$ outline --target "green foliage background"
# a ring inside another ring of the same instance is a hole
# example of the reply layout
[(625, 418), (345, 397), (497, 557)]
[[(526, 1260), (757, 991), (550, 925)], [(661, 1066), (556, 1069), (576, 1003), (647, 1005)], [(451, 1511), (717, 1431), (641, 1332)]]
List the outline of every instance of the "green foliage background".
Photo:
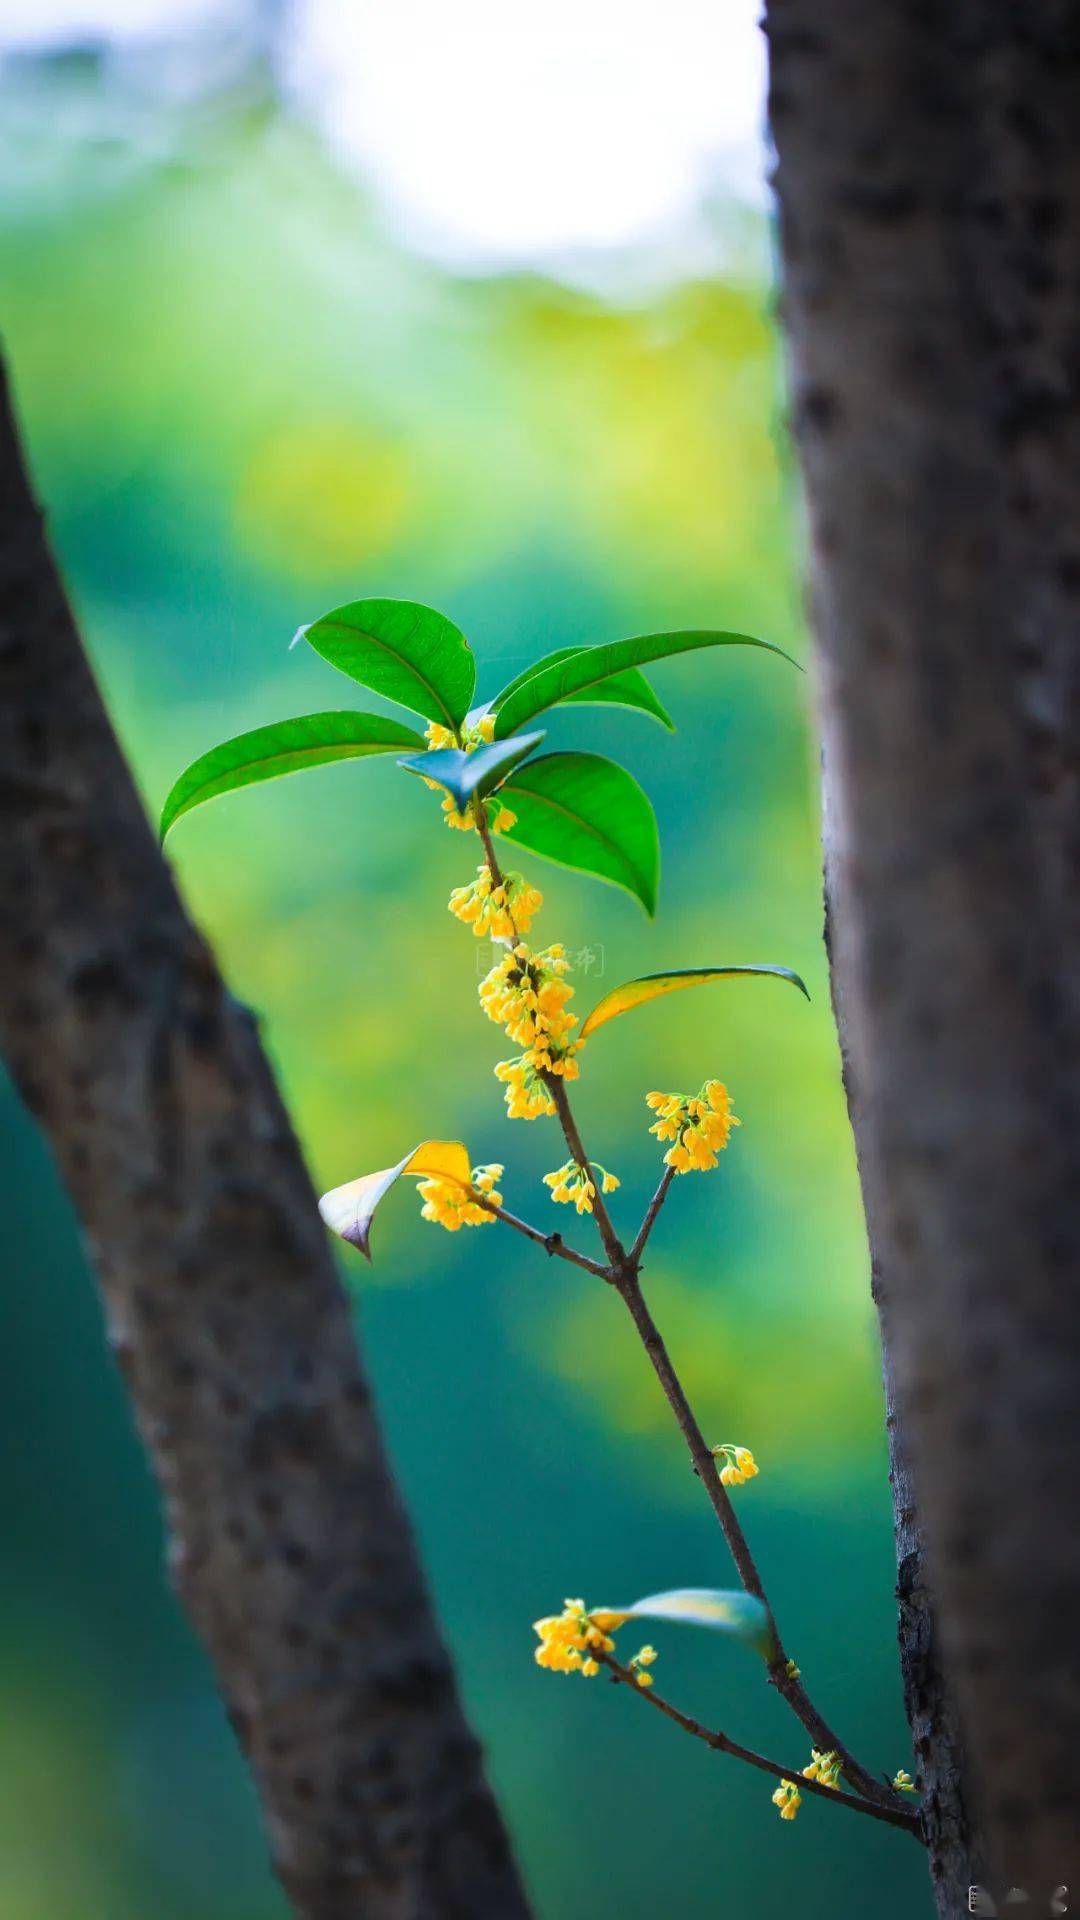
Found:
[[(290, 638), (297, 624), (356, 594), (403, 595), (445, 608), (482, 655), (481, 695), (548, 648), (686, 625), (756, 632), (805, 658), (771, 295), (753, 269), (761, 238), (733, 230), (730, 273), (638, 299), (602, 300), (530, 275), (456, 279), (410, 256), (296, 125), (247, 105), (163, 165), (126, 168), (60, 149), (2, 213), (0, 277), (5, 338), (40, 487), (99, 675), (152, 815), (179, 769), (216, 740), (287, 714), (371, 702)], [(533, 862), (547, 902), (538, 932), (597, 955), (578, 988), (581, 1011), (622, 978), (668, 966), (771, 959), (798, 968), (814, 1004), (766, 983), (674, 996), (590, 1041), (578, 1103), (587, 1139), (623, 1180), (616, 1217), (628, 1224), (652, 1189), (659, 1161), (642, 1094), (722, 1076), (744, 1122), (716, 1175), (679, 1182), (648, 1263), (652, 1301), (709, 1435), (753, 1446), (763, 1475), (738, 1496), (789, 1642), (824, 1707), (876, 1767), (911, 1764), (895, 1666), (890, 1516), (867, 1267), (821, 944), (811, 682), (769, 656), (733, 650), (652, 670), (680, 731), (671, 739), (641, 716), (564, 708), (547, 718), (548, 744), (616, 752), (648, 789), (660, 814), (664, 870), (655, 925), (625, 895)], [(375, 1268), (343, 1257), (386, 1426), (442, 1612), (541, 1913), (551, 1920), (654, 1920), (662, 1914), (904, 1918), (929, 1911), (923, 1860), (904, 1837), (813, 1805), (781, 1826), (764, 1785), (603, 1686), (543, 1675), (532, 1665), (530, 1620), (579, 1592), (598, 1605), (668, 1586), (729, 1584), (724, 1548), (624, 1315), (602, 1287), (494, 1231), (446, 1237), (398, 1190), (375, 1225)], [(165, 1586), (157, 1506), (110, 1362), (74, 1224), (43, 1147), (6, 1093), (2, 1207), (10, 1247), (0, 1410), (7, 1479), (0, 1587), (0, 1904), (13, 1920), (275, 1920), (285, 1909), (265, 1867), (257, 1811), (202, 1660)], [(475, 843), (442, 827), (437, 798), (384, 762), (355, 762), (226, 799), (180, 824), (169, 856), (238, 993), (256, 1008), (321, 1186), (393, 1161), (424, 1135), (464, 1137), (475, 1161), (505, 1159), (507, 1204), (543, 1218), (542, 1173), (565, 1157), (552, 1122), (508, 1126), (490, 1069), (506, 1045), (476, 1007), (477, 943), (444, 910), (449, 888), (470, 876)], [(657, 1628), (663, 1688), (697, 1713), (802, 1764), (805, 1742), (746, 1654), (709, 1635)]]

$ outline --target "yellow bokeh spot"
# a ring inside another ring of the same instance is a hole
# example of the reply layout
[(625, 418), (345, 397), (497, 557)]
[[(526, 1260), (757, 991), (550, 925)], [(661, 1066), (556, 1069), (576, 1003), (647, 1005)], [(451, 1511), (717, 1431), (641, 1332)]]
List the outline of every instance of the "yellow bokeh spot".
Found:
[(411, 465), (404, 447), (396, 441), (371, 437), (358, 424), (315, 421), (289, 424), (263, 439), (251, 457), (239, 487), (234, 511), (239, 542), (252, 556), (299, 578), (358, 565), (384, 553), (404, 532), (410, 515)]

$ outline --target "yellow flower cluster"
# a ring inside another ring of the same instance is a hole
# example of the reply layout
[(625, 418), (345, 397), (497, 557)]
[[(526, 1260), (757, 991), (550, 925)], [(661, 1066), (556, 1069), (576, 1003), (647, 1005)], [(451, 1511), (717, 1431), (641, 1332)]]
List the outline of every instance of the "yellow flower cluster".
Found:
[(531, 1052), (527, 1052), (516, 1058), (498, 1063), (494, 1070), (495, 1076), (506, 1084), (505, 1102), (508, 1118), (531, 1120), (537, 1117), (554, 1115), (556, 1109), (553, 1099), (540, 1069), (534, 1064)]
[(773, 1803), (779, 1808), (781, 1820), (794, 1820), (798, 1812), (802, 1797), (794, 1782), (784, 1779), (771, 1796)]
[(906, 1769), (900, 1768), (896, 1774), (892, 1782), (893, 1789), (900, 1792), (913, 1793), (917, 1791), (914, 1780)]
[(674, 1093), (651, 1092), (646, 1097), (646, 1105), (659, 1116), (650, 1131), (662, 1141), (673, 1141), (663, 1160), (679, 1174), (716, 1167), (718, 1152), (727, 1146), (732, 1128), (741, 1124), (732, 1111), (731, 1097), (722, 1082), (711, 1080), (706, 1082), (696, 1096)]
[(740, 1485), (758, 1475), (759, 1469), (750, 1449), (730, 1443), (724, 1443), (711, 1449), (714, 1458), (723, 1459), (725, 1463), (720, 1470), (719, 1477), (724, 1486)]
[(646, 1669), (654, 1663), (658, 1656), (655, 1648), (648, 1644), (639, 1649), (629, 1662), (630, 1669), (633, 1673), (636, 1683), (642, 1690), (653, 1686), (653, 1677)]
[[(465, 1226), (476, 1226), (494, 1223), (495, 1216), (477, 1202), (470, 1191), (450, 1180), (433, 1177), (418, 1183), (418, 1193), (423, 1201), (422, 1218), (454, 1232)], [(471, 1174), (472, 1189), (490, 1200), (494, 1205), (502, 1206), (502, 1195), (496, 1189), (505, 1169), (501, 1164), (492, 1163), (473, 1168)]]
[[(526, 1050), (519, 1056), (496, 1065), (495, 1076), (507, 1084), (506, 1104), (509, 1117), (529, 1119), (554, 1113), (555, 1105), (544, 1076), (551, 1075), (571, 1080), (580, 1076), (576, 1056), (584, 1042), (570, 1038), (578, 1018), (565, 1009), (574, 992), (563, 977), (569, 967), (563, 947), (557, 943), (533, 955), (523, 941), (518, 941), (481, 982), (479, 993), (484, 1012)], [(513, 910), (515, 920), (520, 919), (515, 895)]]
[(812, 1748), (812, 1762), (801, 1770), (804, 1778), (816, 1780), (825, 1786), (834, 1789), (839, 1788), (841, 1777), (841, 1765), (838, 1753), (831, 1751), (822, 1753)]
[(578, 1020), (564, 1010), (574, 991), (563, 977), (569, 966), (561, 943), (531, 955), (524, 942), (520, 942), (498, 961), (478, 987), (482, 1007), (492, 1021), (504, 1027), (510, 1039), (530, 1049), (554, 1041), (557, 1050)]
[(586, 1677), (591, 1677), (600, 1671), (600, 1664), (594, 1656), (597, 1651), (611, 1653), (614, 1649), (613, 1635), (626, 1616), (607, 1610), (597, 1610), (589, 1614), (582, 1599), (566, 1599), (562, 1615), (546, 1617), (534, 1623), (534, 1630), (541, 1641), (534, 1654), (537, 1664), (548, 1670), (568, 1673), (579, 1672)]
[[(472, 806), (464, 812), (458, 809), (452, 796), (440, 787), (440, 783), (423, 775), (428, 788), (443, 793), (442, 808), (447, 826), (466, 831), (475, 829), (476, 821)], [(483, 716), (473, 728), (463, 727), (461, 734), (461, 747), (467, 753), (493, 741), (496, 721), (494, 715)], [(457, 747), (458, 741), (452, 730), (433, 721), (424, 729), (429, 750), (441, 750)], [(498, 811), (492, 823), (496, 831), (505, 832), (516, 823), (517, 816), (496, 799), (495, 804)]]
[(496, 886), (487, 864), (478, 867), (475, 880), (452, 890), (448, 904), (450, 911), (465, 924), (471, 925), (475, 936), (511, 940), (528, 931), (533, 917), (543, 904), (542, 895), (518, 874), (507, 874), (502, 885)]
[[(592, 1212), (596, 1188), (585, 1168), (573, 1161), (568, 1161), (564, 1166), (543, 1176), (544, 1183), (551, 1188), (551, 1197), (554, 1203), (574, 1204), (579, 1215)], [(597, 1163), (593, 1163), (594, 1171), (600, 1176), (602, 1192), (606, 1194), (617, 1189), (620, 1184), (619, 1179)]]

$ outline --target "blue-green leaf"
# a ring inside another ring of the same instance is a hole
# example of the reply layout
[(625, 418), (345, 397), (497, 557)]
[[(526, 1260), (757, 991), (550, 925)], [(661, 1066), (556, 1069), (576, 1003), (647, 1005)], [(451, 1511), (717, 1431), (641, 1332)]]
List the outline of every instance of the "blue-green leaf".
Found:
[(517, 735), (510, 741), (487, 744), (469, 753), (456, 749), (439, 749), (401, 759), (398, 764), (410, 772), (437, 782), (451, 794), (459, 810), (464, 812), (471, 799), (484, 797), (503, 780), (509, 771), (520, 764), (545, 738), (543, 731), (527, 735)]

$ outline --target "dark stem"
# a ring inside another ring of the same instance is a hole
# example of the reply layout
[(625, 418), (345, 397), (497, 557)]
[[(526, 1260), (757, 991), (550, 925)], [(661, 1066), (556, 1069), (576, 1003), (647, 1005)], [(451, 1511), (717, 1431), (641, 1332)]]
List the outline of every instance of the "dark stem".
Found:
[(552, 1096), (567, 1145), (574, 1160), (586, 1173), (594, 1188), (593, 1213), (599, 1233), (613, 1273), (620, 1271), (626, 1266), (627, 1255), (616, 1233), (601, 1193), (601, 1184), (590, 1163), (578, 1128), (571, 1111), (567, 1092), (561, 1076), (545, 1073), (542, 1077)]
[(820, 1796), (832, 1802), (910, 1833), (916, 1838), (922, 1838), (919, 1813), (894, 1804), (882, 1804), (823, 1785), (820, 1781), (805, 1778), (799, 1769), (792, 1769), (736, 1742), (720, 1731), (710, 1729), (660, 1696), (653, 1687), (641, 1688), (632, 1671), (607, 1654), (597, 1651), (592, 1655), (610, 1671), (614, 1680), (628, 1686), (636, 1694), (683, 1729), (716, 1751), (725, 1753), (775, 1778), (793, 1782), (801, 1793)]
[[(614, 1276), (614, 1284), (628, 1309), (686, 1443), (693, 1465), (716, 1515), (744, 1589), (769, 1606), (764, 1586), (733, 1504), (719, 1477), (718, 1466), (703, 1436), (662, 1337), (645, 1300), (636, 1271), (625, 1266)], [(769, 1679), (789, 1704), (819, 1750), (837, 1753), (845, 1778), (876, 1806), (895, 1804), (895, 1794), (861, 1766), (813, 1704), (798, 1678), (788, 1674), (788, 1660), (774, 1619), (775, 1651), (769, 1666)]]
[(609, 1278), (608, 1269), (598, 1262), (567, 1246), (559, 1233), (545, 1234), (481, 1194), (473, 1190), (471, 1197), (475, 1203), (501, 1221), (543, 1248), (551, 1255), (557, 1256), (599, 1277)]
[(628, 1258), (629, 1263), (633, 1268), (637, 1269), (652, 1229), (665, 1201), (675, 1175), (675, 1168), (667, 1166), (643, 1220), (642, 1225), (630, 1251)]

